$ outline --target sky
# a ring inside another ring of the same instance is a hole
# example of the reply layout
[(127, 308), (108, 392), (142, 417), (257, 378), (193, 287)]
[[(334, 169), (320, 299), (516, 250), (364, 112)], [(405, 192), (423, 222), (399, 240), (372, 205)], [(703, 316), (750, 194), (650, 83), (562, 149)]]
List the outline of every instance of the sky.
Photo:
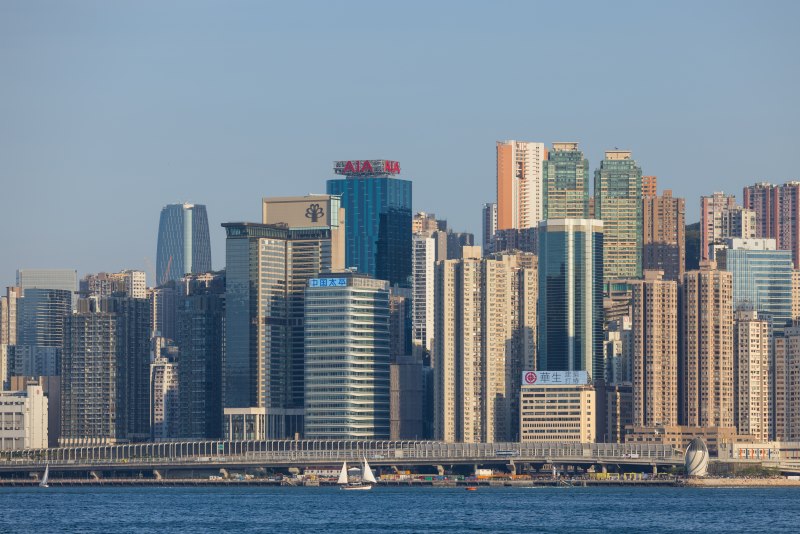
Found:
[(261, 197), (323, 193), (336, 159), (389, 159), (401, 161), (402, 176), (413, 181), (413, 209), (434, 212), (457, 231), (472, 231), (480, 239), (481, 204), (495, 200), (495, 141), (509, 139), (546, 142), (578, 141), (594, 170), (608, 148), (630, 149), (645, 174), (658, 176), (659, 188), (687, 198), (687, 223), (699, 220), (699, 196), (716, 191), (735, 193), (741, 202), (742, 187), (760, 180), (779, 183), (798, 178), (800, 55), (800, 2), (487, 2), (68, 1), (0, 0), (0, 286), (13, 284), (17, 268), (71, 268), (83, 273), (144, 268), (152, 284), (159, 213), (165, 204), (188, 201), (208, 206), (214, 269), (225, 268), (223, 221), (259, 221)]

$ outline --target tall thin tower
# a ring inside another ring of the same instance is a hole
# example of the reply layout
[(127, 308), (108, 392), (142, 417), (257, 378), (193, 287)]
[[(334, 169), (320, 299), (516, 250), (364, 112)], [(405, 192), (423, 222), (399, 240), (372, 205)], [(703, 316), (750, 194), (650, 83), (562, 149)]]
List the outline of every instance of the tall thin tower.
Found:
[(158, 237), (156, 269), (156, 284), (161, 285), (171, 280), (176, 280), (187, 274), (197, 274), (212, 271), (210, 238), (206, 208), (204, 205), (184, 203), (167, 205), (162, 209), (160, 217)]

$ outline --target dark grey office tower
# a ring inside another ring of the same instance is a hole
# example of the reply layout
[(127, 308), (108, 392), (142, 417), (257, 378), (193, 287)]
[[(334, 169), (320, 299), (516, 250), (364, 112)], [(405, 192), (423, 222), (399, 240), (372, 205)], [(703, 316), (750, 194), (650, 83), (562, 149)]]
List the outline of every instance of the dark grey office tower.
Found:
[(462, 248), (465, 246), (474, 246), (474, 236), (472, 233), (462, 232), (456, 232), (448, 231), (446, 235), (447, 241), (447, 259), (460, 259), (462, 256)]
[(184, 277), (180, 282), (181, 290), (176, 303), (176, 342), (179, 348), (178, 366), (179, 402), (181, 418), (180, 425), (180, 437), (190, 439), (213, 439), (222, 436), (222, 366), (224, 339), (225, 297), (225, 272)]
[(63, 343), (64, 327), (65, 320), (72, 312), (72, 292), (64, 290), (30, 288), (24, 290), (22, 298), (17, 299), (16, 329), (17, 343), (9, 348), (9, 364), (10, 376), (58, 376)]
[(65, 324), (64, 347), (61, 365), (62, 377), (62, 445), (71, 445), (97, 443), (112, 443), (122, 440), (136, 441), (147, 440), (150, 436), (149, 386), (150, 382), (150, 328), (149, 305), (147, 300), (122, 297), (83, 299), (78, 302), (78, 313), (69, 316)]
[(156, 269), (156, 285), (161, 285), (170, 280), (176, 280), (187, 274), (210, 272), (212, 268), (210, 240), (206, 206), (197, 204), (169, 204), (162, 209), (160, 217), (158, 239)]

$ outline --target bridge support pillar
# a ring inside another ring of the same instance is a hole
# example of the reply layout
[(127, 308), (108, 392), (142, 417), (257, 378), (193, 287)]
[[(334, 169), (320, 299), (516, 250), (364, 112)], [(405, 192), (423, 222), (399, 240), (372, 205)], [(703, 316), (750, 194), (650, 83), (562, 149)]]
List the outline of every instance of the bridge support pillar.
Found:
[(158, 480), (162, 480), (163, 478), (161, 472), (158, 470), (153, 470), (153, 474), (157, 481)]
[(443, 466), (441, 465), (435, 465), (436, 468), (439, 476), (443, 476), (445, 474), (445, 470)]
[(222, 467), (219, 471), (223, 479), (228, 479), (230, 475), (229, 474), (227, 470), (223, 468)]
[(509, 470), (510, 474), (515, 476), (517, 473), (516, 465), (515, 464), (512, 459), (508, 465), (507, 463), (507, 467)]
[(652, 473), (655, 478), (658, 474), (658, 468), (656, 464), (653, 464), (653, 466)]
[(100, 474), (95, 471), (90, 471), (90, 473), (89, 473), (93, 480), (100, 480), (101, 477), (98, 475)]

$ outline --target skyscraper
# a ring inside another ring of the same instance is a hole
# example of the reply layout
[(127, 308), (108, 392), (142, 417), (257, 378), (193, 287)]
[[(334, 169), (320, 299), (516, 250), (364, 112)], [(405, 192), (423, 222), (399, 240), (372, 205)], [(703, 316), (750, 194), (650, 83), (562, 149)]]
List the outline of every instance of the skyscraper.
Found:
[(16, 336), (16, 344), (8, 346), (8, 368), (11, 376), (54, 376), (60, 374), (59, 364), (62, 352), (65, 320), (71, 314), (73, 293), (65, 290), (30, 288), (23, 291), (23, 296), (17, 299)]
[(725, 248), (716, 251), (718, 265), (732, 274), (732, 288), (733, 308), (736, 310), (743, 306), (758, 312), (760, 318), (770, 320), (775, 332), (782, 333), (787, 325), (791, 325), (792, 317), (792, 253), (787, 250), (775, 250), (775, 239), (726, 239)]
[(79, 300), (78, 312), (68, 317), (66, 322), (61, 370), (62, 380), (62, 445), (114, 443), (121, 440), (136, 441), (150, 439), (150, 346), (149, 305), (147, 300), (124, 297)]
[(680, 281), (684, 272), (686, 259), (685, 214), (685, 199), (672, 197), (672, 190), (664, 190), (661, 196), (651, 195), (645, 196), (643, 200), (643, 248), (642, 261), (644, 270), (660, 270), (664, 272), (664, 279)]
[(87, 274), (80, 282), (80, 292), (84, 297), (89, 296), (107, 297), (116, 294), (122, 293), (134, 298), (147, 298), (147, 293), (146, 276), (144, 271), (132, 270), (127, 270), (117, 273), (107, 273)]
[(701, 197), (700, 246), (701, 260), (708, 260), (710, 257), (710, 246), (718, 239), (736, 236), (726, 236), (723, 230), (723, 212), (727, 210), (732, 210), (736, 208), (736, 203), (735, 196), (731, 195), (727, 196), (722, 192), (716, 192), (709, 196), (705, 196)]
[(677, 282), (662, 279), (662, 271), (644, 271), (645, 280), (630, 281), (633, 289), (632, 316), (633, 362), (633, 424), (639, 426), (678, 425), (678, 299)]
[(736, 311), (736, 317), (734, 333), (734, 411), (736, 427), (739, 434), (753, 436), (757, 442), (762, 443), (772, 440), (772, 359), (770, 322), (760, 318), (755, 310), (743, 308)]
[(587, 370), (592, 381), (604, 381), (603, 328), (603, 221), (584, 219), (552, 219), (539, 223), (539, 265), (538, 270), (539, 292), (538, 334), (539, 338), (537, 370)]
[(483, 205), (482, 212), (482, 239), (484, 253), (488, 253), (492, 251), (490, 246), (493, 237), (498, 228), (497, 211), (497, 203), (487, 203)]
[(270, 224), (244, 223), (226, 223), (226, 305), (225, 309), (226, 357), (223, 372), (223, 409), (261, 409), (266, 421), (265, 432), (268, 439), (292, 437), (303, 429), (304, 395), (304, 292), (307, 281), (320, 273), (344, 268), (343, 232), (345, 211), (340, 208), (338, 196), (321, 195), (264, 200), (264, 217)]
[(497, 230), (537, 227), (538, 220), (543, 219), (543, 203), (544, 199), (542, 165), (547, 157), (547, 152), (543, 143), (508, 140), (496, 142), (497, 184)]
[(642, 273), (642, 245), (643, 241), (642, 218), (642, 179), (641, 170), (631, 156), (631, 151), (614, 150), (605, 152), (605, 159), (601, 161), (600, 168), (596, 170), (594, 190), (595, 198), (595, 218), (603, 220), (604, 266), (604, 280), (634, 278), (640, 278)]
[(380, 279), (405, 287), (411, 287), (411, 256), (412, 182), (395, 177), (400, 171), (399, 163), (386, 160), (366, 160), (362, 161), (335, 161), (334, 172), (344, 178), (327, 180), (327, 194), (339, 195), (346, 214), (346, 266)]
[(549, 152), (548, 157), (544, 164), (543, 180), (545, 185), (544, 206), (542, 219), (586, 219), (589, 215), (589, 162), (578, 148), (578, 142), (566, 142), (564, 143), (553, 143), (553, 149)]
[(685, 272), (681, 289), (681, 312), (682, 332), (680, 382), (681, 393), (680, 416), (682, 424), (693, 426), (734, 427), (733, 374), (733, 306), (732, 273), (717, 269), (715, 261), (701, 261), (700, 270)]
[(389, 336), (389, 286), (386, 281), (376, 280), (362, 274), (344, 272), (324, 274), (309, 280), (305, 298), (305, 438), (310, 439), (390, 439), (390, 359)]
[(436, 439), (447, 441), (480, 442), (511, 441), (518, 439), (520, 378), (523, 369), (531, 369), (535, 366), (536, 314), (536, 257), (530, 254), (497, 254), (482, 259), (480, 247), (465, 247), (463, 259), (440, 261), (436, 263), (435, 316), (433, 357), (434, 377), (434, 431)]
[(77, 271), (68, 269), (21, 269), (17, 271), (16, 282), (16, 286), (20, 288), (24, 292), (25, 289), (52, 289), (68, 291), (72, 296), (72, 308), (76, 305), (78, 288)]
[(207, 214), (205, 205), (184, 203), (167, 205), (161, 211), (159, 226), (156, 265), (156, 285), (161, 285), (170, 280), (177, 280), (186, 274), (208, 272), (212, 270), (210, 238)]
[(657, 196), (657, 176), (642, 176), (642, 194), (643, 198), (648, 198)]
[(778, 250), (791, 250), (795, 268), (800, 268), (800, 181), (791, 181), (779, 186), (766, 183), (759, 183), (744, 188), (744, 206), (756, 212), (757, 229), (756, 237), (776, 239)]
[(415, 353), (421, 355), (429, 351), (432, 343), (434, 323), (434, 267), (437, 259), (447, 259), (442, 257), (437, 258), (435, 238), (426, 234), (414, 234), (413, 239), (412, 262), (413, 266), (412, 287), (412, 338)]

